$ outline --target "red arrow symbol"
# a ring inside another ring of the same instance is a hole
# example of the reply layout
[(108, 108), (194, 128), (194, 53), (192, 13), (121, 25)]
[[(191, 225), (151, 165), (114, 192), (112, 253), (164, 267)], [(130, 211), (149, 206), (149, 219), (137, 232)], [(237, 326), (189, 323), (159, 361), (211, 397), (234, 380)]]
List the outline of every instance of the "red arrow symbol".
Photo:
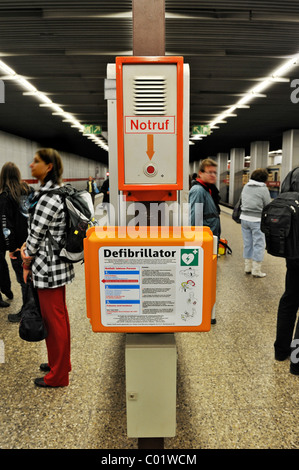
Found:
[(154, 149), (154, 136), (152, 134), (148, 134), (147, 137), (147, 150), (146, 152), (150, 160), (151, 160), (155, 152)]

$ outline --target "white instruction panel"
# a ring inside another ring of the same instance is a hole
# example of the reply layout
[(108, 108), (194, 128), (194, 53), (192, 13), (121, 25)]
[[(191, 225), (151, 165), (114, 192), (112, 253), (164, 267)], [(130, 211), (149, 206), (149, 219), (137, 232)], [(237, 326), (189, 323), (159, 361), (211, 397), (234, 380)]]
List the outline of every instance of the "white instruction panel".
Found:
[(199, 326), (202, 321), (203, 273), (203, 262), (204, 252), (201, 246), (150, 246), (144, 247), (112, 246), (99, 248), (100, 295), (101, 299), (101, 322), (105, 326)]

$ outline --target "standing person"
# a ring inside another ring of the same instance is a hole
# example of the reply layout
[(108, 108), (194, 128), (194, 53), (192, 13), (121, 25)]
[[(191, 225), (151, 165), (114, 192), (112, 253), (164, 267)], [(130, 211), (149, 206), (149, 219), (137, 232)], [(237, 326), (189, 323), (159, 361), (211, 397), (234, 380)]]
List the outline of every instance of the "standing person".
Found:
[(86, 187), (87, 192), (91, 195), (93, 204), (94, 204), (95, 198), (95, 196), (99, 191), (95, 182), (91, 176), (89, 176), (89, 178), (87, 182), (87, 189)]
[(32, 176), (40, 181), (40, 188), (33, 200), (29, 212), (29, 223), (28, 236), (25, 245), (22, 249), (22, 256), (24, 264), (24, 279), (32, 271), (33, 284), (37, 290), (41, 311), (48, 333), (46, 340), (48, 356), (48, 363), (40, 365), (41, 370), (49, 372), (43, 377), (35, 379), (35, 385), (42, 387), (50, 387), (67, 386), (69, 382), (69, 374), (71, 370), (70, 351), (70, 328), (69, 319), (65, 296), (65, 285), (71, 282), (74, 277), (73, 264), (60, 260), (59, 253), (50, 243), (50, 236), (55, 239), (58, 244), (63, 240), (66, 230), (66, 215), (62, 199), (59, 194), (51, 194), (51, 190), (57, 189), (61, 184), (63, 169), (61, 158), (58, 152), (53, 149), (41, 149), (36, 152), (33, 161), (30, 165)]
[[(28, 211), (30, 200), (30, 196), (33, 195), (33, 190), (27, 184), (21, 180), (21, 176), (19, 168), (13, 162), (8, 162), (3, 165), (0, 176), (1, 221), (2, 230), (7, 232), (6, 243), (8, 248), (12, 266), (15, 272), (17, 280), (21, 287), (22, 293), (22, 299), (23, 303), (20, 312), (8, 315), (9, 322), (19, 322), (21, 318), (22, 310), (25, 299), (26, 287), (23, 278), (23, 272), (21, 255), (20, 250), (27, 237)], [(11, 291), (5, 295), (12, 295)]]
[[(190, 225), (194, 226), (198, 215), (197, 210), (203, 210), (203, 225), (209, 227), (215, 236), (217, 236), (219, 241), (221, 229), (220, 226), (220, 219), (219, 215), (220, 213), (219, 200), (220, 202), (219, 191), (215, 185), (217, 176), (217, 163), (213, 160), (208, 158), (201, 162), (196, 182), (193, 183), (189, 193), (189, 213)], [(196, 206), (196, 203), (201, 203), (203, 206)]]
[(10, 304), (9, 303), (4, 301), (1, 294), (1, 291), (6, 292), (8, 292), (7, 288), (12, 293), (10, 294), (13, 298), (13, 294), (10, 289), (11, 285), (8, 267), (7, 264), (5, 257), (6, 247), (5, 239), (3, 233), (1, 225), (0, 226), (0, 308), (5, 308), (10, 306)]
[(267, 169), (262, 168), (254, 170), (249, 181), (244, 187), (241, 194), (241, 222), (243, 241), (243, 257), (245, 261), (245, 274), (252, 274), (254, 277), (261, 278), (267, 275), (261, 271), (262, 262), (264, 258), (265, 246), (265, 236), (260, 227), (262, 211), (265, 206), (271, 202), (270, 194), (266, 184), (268, 177)]
[[(299, 375), (299, 349), (299, 320), (296, 321), (297, 314), (299, 306), (299, 292), (298, 288), (299, 270), (299, 259), (286, 259), (286, 264), (285, 291), (282, 296), (279, 303), (277, 315), (276, 338), (274, 345), (275, 355), (275, 360), (282, 361), (290, 357), (290, 372), (294, 375)], [(299, 167), (288, 174), (282, 184), (282, 192), (291, 191), (299, 192)], [(297, 344), (292, 348), (292, 337)], [(299, 240), (296, 241), (299, 245)]]
[(104, 194), (102, 203), (109, 203), (110, 198), (109, 193), (109, 176), (103, 183), (101, 187), (100, 192), (102, 192)]

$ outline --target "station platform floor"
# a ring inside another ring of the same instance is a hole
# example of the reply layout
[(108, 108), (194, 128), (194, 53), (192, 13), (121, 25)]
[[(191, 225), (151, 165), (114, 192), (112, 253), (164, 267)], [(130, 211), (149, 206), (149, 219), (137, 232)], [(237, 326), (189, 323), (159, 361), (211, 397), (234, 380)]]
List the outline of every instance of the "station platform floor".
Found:
[[(233, 254), (218, 258), (217, 279), (216, 324), (207, 333), (176, 333), (177, 356), (177, 423), (176, 436), (164, 438), (164, 449), (295, 449), (299, 447), (299, 377), (289, 374), (289, 361), (275, 362), (273, 345), (275, 337), (277, 306), (284, 289), (285, 261), (265, 254), (263, 269), (268, 275), (260, 280), (244, 273), (243, 264), (241, 227), (231, 220), (231, 209), (222, 207), (221, 220), (223, 237), (228, 240)], [(84, 266), (76, 265), (76, 279), (67, 289), (67, 300), (71, 324), (72, 368), (69, 387), (41, 389), (33, 384), (34, 378), (42, 376), (38, 366), (47, 360), (45, 342), (27, 343), (19, 338), (17, 324), (8, 323), (7, 315), (20, 309), (20, 289), (11, 270), (14, 297), (9, 308), (0, 308), (0, 340), (4, 341), (5, 357), (0, 366), (0, 449), (138, 449), (138, 439), (127, 438), (126, 425), (125, 379), (125, 334), (113, 333), (93, 333), (86, 315), (84, 278)]]

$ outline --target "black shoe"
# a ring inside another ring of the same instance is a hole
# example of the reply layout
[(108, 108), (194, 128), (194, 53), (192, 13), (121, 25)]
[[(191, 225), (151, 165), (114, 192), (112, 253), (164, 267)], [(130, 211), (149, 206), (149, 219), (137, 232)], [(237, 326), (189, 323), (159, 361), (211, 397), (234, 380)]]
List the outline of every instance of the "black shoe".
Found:
[(16, 323), (20, 322), (21, 318), (21, 310), (19, 313), (15, 314), (9, 314), (8, 316), (8, 320), (9, 322)]
[(42, 363), (40, 366), (40, 370), (45, 371), (43, 372), (47, 372), (51, 370), (48, 363)]
[(36, 378), (34, 381), (35, 385), (40, 386), (38, 387), (50, 388), (63, 387), (67, 385), (63, 385), (55, 386), (46, 384), (43, 377), (41, 378)]
[(295, 364), (294, 365), (291, 361), (290, 368), (290, 373), (294, 375), (298, 375), (299, 377), (299, 363)]
[(291, 354), (291, 350), (290, 348), (289, 352), (282, 352), (284, 353), (276, 351), (275, 352), (275, 360), (279, 361), (283, 361), (289, 358)]
[(34, 381), (35, 385), (39, 386), (40, 387), (51, 387), (50, 385), (46, 384), (43, 377), (41, 378), (36, 378)]
[(12, 291), (10, 290), (7, 292), (2, 291), (3, 294), (10, 300), (12, 300), (14, 296)]
[(0, 308), (5, 308), (10, 306), (10, 305), (9, 303), (4, 301), (1, 299), (0, 302)]

